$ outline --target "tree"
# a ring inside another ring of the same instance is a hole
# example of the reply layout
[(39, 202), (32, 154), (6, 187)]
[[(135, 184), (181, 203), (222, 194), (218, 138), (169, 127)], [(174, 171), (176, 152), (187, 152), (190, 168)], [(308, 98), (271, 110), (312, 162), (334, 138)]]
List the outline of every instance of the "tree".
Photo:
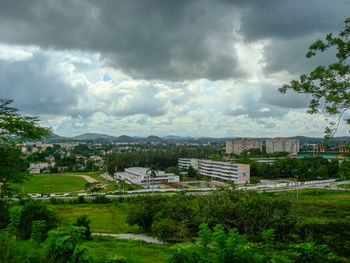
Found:
[[(328, 120), (328, 124), (325, 130), (326, 139), (332, 137), (336, 131), (339, 124), (344, 113), (350, 109), (350, 67), (349, 63), (350, 49), (350, 41), (349, 37), (350, 33), (350, 18), (345, 19), (345, 28), (335, 38), (331, 33), (327, 35), (325, 41), (318, 40), (311, 45), (306, 55), (307, 59), (315, 56), (317, 52), (324, 52), (332, 48), (336, 48), (336, 62), (333, 63), (327, 66), (319, 66), (309, 74), (302, 74), (299, 80), (295, 80), (291, 81), (290, 85), (284, 85), (278, 90), (282, 93), (286, 93), (287, 90), (292, 90), (298, 93), (307, 94), (311, 96), (309, 107), (307, 112), (311, 114), (315, 114), (319, 112), (320, 108), (323, 108), (323, 112), (332, 117), (338, 117), (337, 121)], [(346, 119), (347, 124), (350, 124), (350, 119)]]
[(193, 178), (196, 177), (197, 173), (195, 169), (190, 165), (187, 170), (187, 175), (189, 178)]
[(8, 106), (14, 101), (8, 100), (0, 99), (0, 143), (11, 142), (21, 142), (32, 139), (33, 140), (38, 140), (51, 134), (51, 130), (47, 128), (39, 127), (39, 118), (37, 117), (28, 116), (18, 113), (18, 109), (13, 107)]
[(159, 172), (157, 167), (156, 166), (152, 166), (148, 169), (147, 169), (146, 173), (149, 177), (148, 178), (148, 184), (150, 187), (150, 183), (151, 179), (149, 178), (155, 178), (156, 176)]
[(85, 184), (85, 189), (90, 191), (91, 193), (98, 192), (102, 191), (102, 187), (100, 182), (95, 182), (91, 183), (89, 182)]
[(23, 156), (15, 144), (30, 140), (37, 140), (50, 135), (51, 134), (51, 130), (47, 128), (39, 127), (39, 118), (28, 116), (18, 113), (18, 109), (10, 106), (13, 100), (8, 100), (0, 99), (0, 186), (1, 188), (0, 197), (11, 194), (14, 190), (11, 186), (11, 184), (17, 184), (23, 182), (28, 174)]
[(73, 226), (81, 227), (85, 227), (85, 231), (84, 235), (85, 239), (89, 240), (91, 237), (90, 225), (90, 220), (87, 215), (82, 215), (77, 218), (75, 224), (74, 222)]

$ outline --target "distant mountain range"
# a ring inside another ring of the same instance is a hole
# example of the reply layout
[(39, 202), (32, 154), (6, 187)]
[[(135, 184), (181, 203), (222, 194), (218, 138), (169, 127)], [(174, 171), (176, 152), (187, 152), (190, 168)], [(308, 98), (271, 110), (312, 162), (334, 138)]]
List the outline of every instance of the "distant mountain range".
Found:
[[(151, 135), (147, 137), (129, 136), (128, 135), (114, 136), (104, 134), (94, 133), (85, 133), (80, 135), (72, 137), (63, 137), (55, 134), (44, 141), (51, 142), (99, 142), (103, 143), (112, 142), (157, 142), (174, 143), (178, 142), (201, 143), (224, 143), (228, 139), (233, 139), (237, 137), (216, 138), (212, 137), (187, 137), (172, 135), (161, 137), (155, 135)], [(299, 139), (300, 144), (306, 144), (322, 142), (325, 140), (321, 138), (300, 136), (290, 137), (292, 138)], [(344, 136), (340, 137), (336, 137), (327, 142), (330, 144), (335, 144), (340, 141), (350, 141), (350, 136)], [(256, 139), (260, 139), (264, 141), (270, 138), (267, 137), (263, 138), (254, 138)]]

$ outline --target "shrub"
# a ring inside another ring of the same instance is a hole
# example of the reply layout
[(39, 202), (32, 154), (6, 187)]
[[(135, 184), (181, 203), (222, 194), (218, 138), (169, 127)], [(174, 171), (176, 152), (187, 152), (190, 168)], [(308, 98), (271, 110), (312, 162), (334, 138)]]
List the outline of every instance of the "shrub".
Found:
[(84, 237), (86, 229), (83, 227), (75, 227), (65, 228), (61, 227), (56, 229), (52, 230), (48, 233), (49, 237), (45, 243), (47, 252), (47, 255), (51, 262), (79, 262), (83, 263), (88, 262), (92, 262), (91, 256), (89, 254), (89, 250), (85, 247), (80, 245), (80, 244)]
[(7, 226), (10, 222), (10, 217), (9, 206), (7, 202), (5, 200), (1, 199), (0, 200), (0, 229), (6, 228)]
[(54, 197), (51, 197), (49, 200), (51, 204), (55, 205), (58, 204), (58, 199)]
[(36, 200), (29, 200), (21, 207), (13, 207), (11, 210), (11, 219), (10, 228), (13, 234), (22, 239), (29, 239), (32, 233), (33, 221), (45, 221), (46, 227), (44, 232), (47, 233), (51, 229), (55, 227), (57, 222), (56, 216), (53, 212), (49, 210), (45, 204), (40, 201)]
[(111, 200), (105, 196), (103, 195), (98, 195), (100, 196), (96, 196), (92, 201), (93, 203), (100, 204), (106, 204), (111, 202)]
[(85, 239), (88, 239), (88, 241), (91, 237), (90, 226), (89, 227), (90, 220), (89, 220), (87, 215), (83, 215), (78, 217), (73, 225), (73, 226), (84, 227), (85, 229), (85, 234), (84, 232)]
[(79, 196), (76, 200), (78, 204), (82, 204), (87, 202), (85, 198), (83, 197), (85, 196)]

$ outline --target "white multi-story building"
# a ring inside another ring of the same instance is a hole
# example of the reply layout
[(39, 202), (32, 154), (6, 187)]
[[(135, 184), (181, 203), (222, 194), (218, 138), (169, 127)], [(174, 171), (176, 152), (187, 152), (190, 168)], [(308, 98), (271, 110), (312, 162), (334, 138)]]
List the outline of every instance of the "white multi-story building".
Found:
[(261, 140), (253, 139), (241, 138), (237, 138), (239, 139), (230, 140), (226, 140), (226, 153), (229, 154), (240, 154), (246, 150), (257, 148), (261, 150), (262, 152), (262, 142)]
[(199, 159), (195, 159), (191, 158), (193, 159), (185, 158), (178, 158), (178, 167), (181, 169), (186, 169), (190, 167), (191, 166), (196, 170), (198, 171), (199, 167)]
[(127, 183), (139, 185), (151, 185), (161, 183), (173, 183), (178, 182), (180, 181), (180, 177), (171, 173), (166, 173), (163, 171), (159, 171), (155, 175), (155, 177), (151, 177), (149, 173), (147, 173), (148, 169), (149, 168), (139, 167), (133, 167), (129, 168), (125, 168), (124, 172), (118, 172), (114, 174), (116, 179), (121, 180), (125, 180)]
[(232, 181), (236, 183), (246, 183), (250, 181), (250, 165), (246, 164), (235, 163), (234, 161), (230, 161), (224, 162), (220, 161), (204, 160), (195, 159), (179, 158), (178, 161), (178, 168), (187, 168), (191, 165), (198, 171), (201, 176), (209, 177), (215, 179), (219, 179), (223, 180)]
[(286, 138), (282, 137), (283, 138), (270, 139), (266, 140), (266, 152), (268, 153), (281, 152), (298, 153), (299, 151), (299, 140), (297, 139)]
[(231, 181), (238, 184), (245, 183), (249, 183), (250, 179), (250, 165), (230, 162), (226, 162), (206, 160), (200, 160), (199, 165), (199, 174), (203, 176), (210, 177), (210, 178)]

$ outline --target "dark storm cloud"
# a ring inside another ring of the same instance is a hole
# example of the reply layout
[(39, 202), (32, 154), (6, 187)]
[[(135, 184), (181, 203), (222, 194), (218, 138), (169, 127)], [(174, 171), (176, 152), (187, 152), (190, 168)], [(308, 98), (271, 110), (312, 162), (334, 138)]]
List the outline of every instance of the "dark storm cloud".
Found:
[(237, 1), (242, 9), (242, 23), (240, 31), (248, 40), (269, 39), (274, 38), (281, 39), (279, 38), (287, 39), (304, 36), (316, 32), (330, 32), (338, 29), (343, 25), (343, 21), (349, 16), (350, 8), (350, 4), (342, 0), (295, 0), (291, 1), (285, 0), (258, 0), (246, 1)]
[(52, 70), (52, 68), (48, 63), (48, 59), (44, 54), (36, 53), (32, 59), (21, 61), (16, 61), (0, 60), (0, 98), (15, 99), (14, 105), (23, 111), (32, 114), (64, 114), (71, 111), (72, 107), (76, 106), (77, 100), (78, 92), (67, 83), (64, 80), (63, 75), (56, 70)]
[(176, 80), (204, 78), (218, 79), (243, 75), (238, 67), (234, 48), (230, 43), (235, 36), (233, 26), (235, 14), (234, 9), (214, 1), (165, 1), (161, 0), (139, 1), (78, 1), (8, 1), (1, 2), (0, 15), (0, 41), (7, 43), (15, 43), (31, 45), (38, 45), (43, 48), (64, 49), (76, 49), (100, 52), (104, 61), (109, 65), (120, 68), (125, 72), (137, 78)]
[(306, 95), (299, 94), (289, 91), (285, 94), (280, 93), (278, 90), (279, 86), (273, 85), (264, 85), (261, 89), (261, 94), (260, 103), (267, 105), (278, 106), (278, 107), (294, 109), (297, 108), (306, 108), (308, 105), (308, 100)]
[[(183, 0), (179, 1), (151, 0), (138, 1), (130, 0), (115, 1), (111, 0), (99, 1), (95, 0), (43, 1), (38, 0), (26, 1), (2, 0), (0, 11), (0, 42), (27, 45), (37, 45), (43, 48), (66, 50), (74, 49), (100, 53), (102, 59), (107, 65), (122, 69), (125, 73), (137, 78), (177, 81), (204, 78), (212, 80), (243, 77), (244, 75), (237, 62), (237, 52), (234, 46), (237, 41), (237, 32), (249, 42), (263, 39), (282, 40), (286, 41), (316, 33), (322, 34), (331, 31), (337, 31), (342, 25), (342, 21), (349, 15), (350, 5), (340, 0), (283, 0), (254, 0), (250, 1), (236, 0)], [(266, 55), (272, 61), (265, 61), (268, 73), (275, 71), (278, 65), (289, 70), (289, 60), (281, 57), (292, 57), (294, 53), (280, 52), (279, 58), (272, 58), (270, 50), (274, 47), (272, 43), (269, 49), (264, 50)], [(301, 46), (307, 46), (311, 43), (297, 43)]]

